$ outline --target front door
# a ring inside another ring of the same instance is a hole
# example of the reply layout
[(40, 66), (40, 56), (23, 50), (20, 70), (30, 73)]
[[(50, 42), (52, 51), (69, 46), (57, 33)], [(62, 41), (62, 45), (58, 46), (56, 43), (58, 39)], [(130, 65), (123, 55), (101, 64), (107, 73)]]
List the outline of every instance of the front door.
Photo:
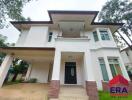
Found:
[(77, 83), (76, 76), (76, 62), (65, 62), (65, 84), (76, 84)]

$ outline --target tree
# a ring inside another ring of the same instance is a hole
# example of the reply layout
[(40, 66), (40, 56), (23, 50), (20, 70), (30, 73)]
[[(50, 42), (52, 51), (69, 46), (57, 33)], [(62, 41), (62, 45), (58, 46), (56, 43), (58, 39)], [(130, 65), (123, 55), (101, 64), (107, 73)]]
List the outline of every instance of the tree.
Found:
[[(132, 35), (132, 2), (131, 2), (128, 0), (109, 0), (111, 1), (107, 1), (105, 5), (103, 7), (99, 15), (99, 21), (102, 22), (109, 23), (107, 22), (119, 23), (123, 23), (121, 22), (126, 23), (123, 26), (123, 28), (122, 26), (119, 30), (118, 29), (116, 33), (118, 33), (121, 39), (122, 38), (128, 46), (132, 49), (131, 45), (132, 43), (132, 38), (130, 38)], [(118, 36), (114, 34), (115, 35), (113, 35), (117, 43), (121, 42), (120, 43), (122, 42), (120, 41)], [(124, 38), (122, 34), (122, 33), (126, 35), (127, 39)], [(131, 42), (130, 44), (128, 41), (128, 40)]]
[(28, 63), (22, 60), (16, 59), (15, 58), (13, 62), (13, 66), (12, 69), (13, 67), (12, 72), (14, 75), (12, 79), (12, 81), (15, 81), (17, 77), (18, 74), (25, 74), (27, 70), (28, 66)]
[(25, 4), (31, 1), (32, 0), (0, 0), (0, 28), (4, 28), (3, 27), (5, 24), (7, 20), (7, 19), (11, 18), (9, 19), (21, 21), (30, 19), (31, 18), (27, 18), (27, 19), (22, 16), (22, 9)]
[[(7, 37), (0, 34), (0, 47), (7, 47), (7, 46), (6, 42), (5, 44)], [(4, 57), (5, 57), (5, 53), (0, 53), (0, 66), (2, 62)]]

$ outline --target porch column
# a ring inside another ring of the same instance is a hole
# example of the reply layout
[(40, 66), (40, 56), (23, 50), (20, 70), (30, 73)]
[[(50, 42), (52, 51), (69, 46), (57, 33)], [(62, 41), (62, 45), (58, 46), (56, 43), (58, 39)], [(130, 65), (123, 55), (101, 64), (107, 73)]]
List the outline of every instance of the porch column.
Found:
[(60, 71), (61, 57), (61, 52), (56, 50), (55, 53), (54, 62), (53, 67), (52, 78), (50, 84), (49, 94), (49, 98), (58, 98), (60, 86)]
[(97, 85), (95, 80), (95, 76), (94, 75), (96, 74), (93, 69), (92, 63), (92, 59), (91, 56), (90, 51), (86, 51), (88, 52), (85, 52), (84, 57), (84, 69), (85, 73), (86, 87), (87, 95), (89, 96), (89, 100), (98, 100), (98, 94)]
[(29, 80), (30, 75), (32, 67), (32, 65), (30, 63), (25, 77), (25, 81)]
[(1, 88), (6, 77), (11, 64), (13, 59), (12, 55), (6, 55), (6, 56), (4, 60), (1, 65), (0, 70), (0, 86)]

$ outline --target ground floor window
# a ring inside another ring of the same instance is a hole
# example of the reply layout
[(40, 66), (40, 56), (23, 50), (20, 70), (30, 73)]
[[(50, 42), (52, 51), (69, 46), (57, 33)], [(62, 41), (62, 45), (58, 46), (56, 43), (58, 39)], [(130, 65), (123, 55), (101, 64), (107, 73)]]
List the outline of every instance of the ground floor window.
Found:
[(103, 58), (99, 58), (99, 61), (102, 73), (103, 79), (105, 81), (109, 81), (108, 74), (107, 72), (105, 63)]
[(122, 75), (122, 73), (118, 59), (119, 58), (108, 58), (109, 65), (111, 70), (112, 74), (113, 77), (119, 74)]

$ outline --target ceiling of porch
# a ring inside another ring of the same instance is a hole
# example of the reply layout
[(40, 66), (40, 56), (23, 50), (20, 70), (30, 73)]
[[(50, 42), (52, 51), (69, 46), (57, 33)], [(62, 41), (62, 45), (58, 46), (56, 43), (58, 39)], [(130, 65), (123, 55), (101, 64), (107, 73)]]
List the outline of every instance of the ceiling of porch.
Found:
[(53, 61), (54, 57), (55, 49), (53, 48), (36, 48), (22, 47), (8, 47), (6, 48), (0, 48), (0, 52), (3, 52), (7, 54), (11, 54), (15, 57), (13, 58), (18, 58), (26, 61), (30, 63), (31, 62), (48, 62)]

